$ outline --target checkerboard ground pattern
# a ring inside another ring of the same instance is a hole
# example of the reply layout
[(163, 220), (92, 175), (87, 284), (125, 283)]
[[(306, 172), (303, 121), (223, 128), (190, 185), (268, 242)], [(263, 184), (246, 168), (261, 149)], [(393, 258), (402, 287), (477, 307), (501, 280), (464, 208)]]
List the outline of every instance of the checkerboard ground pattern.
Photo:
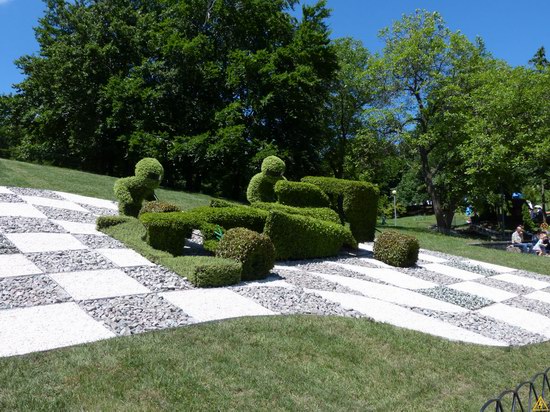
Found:
[[(153, 264), (116, 241), (96, 231), (92, 222), (100, 214), (116, 214), (116, 205), (108, 201), (64, 193), (22, 188), (0, 187), (0, 356), (10, 356), (82, 343), (128, 334), (238, 316), (267, 315), (290, 312), (270, 309), (254, 292), (276, 288), (291, 289), (320, 298), (366, 317), (460, 341), (502, 346), (516, 343), (506, 332), (523, 333), (537, 341), (550, 340), (550, 279), (542, 275), (527, 274), (505, 267), (464, 260), (462, 270), (445, 259), (426, 252), (421, 254), (418, 273), (400, 272), (372, 259), (371, 246), (362, 244), (363, 252), (353, 259), (347, 257), (311, 265), (300, 262), (282, 264), (274, 269), (272, 277), (265, 281), (242, 284), (235, 288), (198, 290), (179, 276)], [(493, 336), (482, 328), (501, 324), (502, 333)], [(483, 267), (489, 271), (482, 275), (476, 273), (475, 267)], [(140, 315), (145, 318), (139, 327), (133, 324), (140, 321)]]

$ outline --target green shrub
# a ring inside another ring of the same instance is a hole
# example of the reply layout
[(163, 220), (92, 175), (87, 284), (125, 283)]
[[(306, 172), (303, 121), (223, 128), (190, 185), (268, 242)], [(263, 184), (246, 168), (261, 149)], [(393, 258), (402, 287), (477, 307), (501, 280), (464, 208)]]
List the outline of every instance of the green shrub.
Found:
[[(333, 256), (337, 255), (343, 245), (347, 244), (352, 247), (356, 245), (349, 229), (339, 224), (334, 223), (308, 217), (288, 214), (276, 211), (271, 211), (265, 225), (264, 233), (269, 236), (275, 246), (276, 256), (277, 259), (302, 259), (320, 257)], [(349, 244), (353, 240), (353, 244)]]
[(196, 222), (204, 222), (218, 225), (227, 230), (236, 227), (243, 227), (258, 232), (262, 232), (268, 215), (267, 211), (252, 208), (247, 206), (235, 206), (231, 207), (216, 208), (208, 207), (199, 207), (182, 213), (193, 217)]
[(267, 156), (263, 161), (261, 167), (261, 171), (264, 175), (272, 177), (281, 177), (284, 173), (286, 168), (286, 164), (283, 160), (276, 156)]
[(284, 180), (280, 180), (275, 185), (274, 189), (278, 202), (284, 205), (300, 207), (329, 207), (330, 203), (328, 196), (317, 186), (309, 183), (301, 182), (293, 182)]
[(233, 203), (222, 199), (214, 198), (216, 199), (211, 199), (211, 200), (209, 204), (210, 207), (220, 208), (225, 207), (232, 207), (239, 206), (235, 203)]
[(142, 207), (139, 213), (140, 215), (144, 213), (158, 213), (177, 212), (182, 210), (178, 206), (168, 202), (162, 201), (147, 201)]
[(127, 216), (115, 216), (107, 215), (105, 216), (99, 216), (96, 221), (96, 226), (97, 230), (100, 230), (109, 227), (117, 225), (123, 223), (128, 222), (131, 218)]
[(340, 217), (338, 215), (335, 211), (329, 208), (313, 208), (297, 207), (287, 206), (277, 203), (270, 203), (256, 202), (251, 205), (252, 207), (268, 211), (274, 210), (290, 214), (295, 214), (332, 222), (337, 223), (341, 223)]
[(238, 261), (242, 264), (242, 280), (250, 280), (263, 279), (269, 274), (274, 265), (275, 259), (275, 251), (273, 243), (267, 235), (258, 233), (245, 228), (234, 228), (227, 231), (219, 242), (216, 252), (216, 256), (224, 258), (234, 259)]
[(415, 237), (391, 231), (387, 231), (379, 235), (374, 244), (374, 258), (393, 266), (400, 267), (405, 267), (414, 266), (418, 260), (419, 246), (419, 242)]
[(350, 223), (350, 228), (354, 237), (359, 242), (374, 240), (379, 191), (377, 187), (369, 183), (325, 177), (319, 177), (309, 176), (301, 179), (301, 181), (317, 185), (329, 198), (331, 202), (331, 207), (338, 212), (343, 219)]
[(161, 263), (171, 268), (177, 273), (184, 274), (193, 285), (199, 287), (221, 287), (235, 284), (240, 282), (241, 278), (241, 264), (233, 259), (227, 259), (214, 257), (194, 256), (179, 256), (181, 257), (164, 258)]
[(261, 172), (252, 177), (247, 188), (247, 199), (250, 203), (259, 202), (276, 202), (276, 196), (273, 188), (277, 181), (281, 180), (286, 167), (284, 161), (275, 156), (268, 156), (262, 161)]
[(200, 223), (192, 216), (184, 212), (170, 212), (166, 213), (145, 213), (140, 216), (140, 220), (146, 228), (146, 242), (155, 249), (166, 251), (174, 255), (182, 255), (185, 242), (185, 239), (190, 237), (193, 229), (198, 229)]

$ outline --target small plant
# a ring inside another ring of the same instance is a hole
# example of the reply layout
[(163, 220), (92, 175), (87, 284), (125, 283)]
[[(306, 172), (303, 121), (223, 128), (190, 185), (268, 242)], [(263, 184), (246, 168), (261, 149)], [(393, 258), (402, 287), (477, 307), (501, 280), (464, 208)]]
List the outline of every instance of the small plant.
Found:
[(262, 279), (267, 276), (274, 265), (275, 259), (275, 249), (273, 244), (268, 236), (243, 228), (234, 228), (227, 231), (219, 243), (216, 252), (216, 257), (229, 258), (234, 259), (242, 263), (242, 280), (248, 280)]
[(216, 225), (216, 229), (214, 231), (214, 235), (217, 241), (220, 241), (224, 236), (223, 228), (222, 228), (218, 225)]
[(415, 237), (391, 231), (387, 231), (379, 235), (374, 244), (374, 258), (392, 266), (401, 267), (407, 267), (414, 266), (418, 260), (419, 246), (419, 242)]

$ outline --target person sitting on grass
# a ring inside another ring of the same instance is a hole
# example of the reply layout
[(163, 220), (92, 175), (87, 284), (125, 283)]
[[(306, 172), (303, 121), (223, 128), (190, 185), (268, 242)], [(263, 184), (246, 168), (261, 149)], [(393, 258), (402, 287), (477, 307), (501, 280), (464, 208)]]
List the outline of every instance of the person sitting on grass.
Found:
[(523, 233), (523, 228), (521, 225), (516, 228), (512, 235), (512, 245), (516, 247), (520, 248), (523, 253), (529, 253), (531, 250), (532, 245), (530, 243), (526, 243), (524, 242)]
[(535, 246), (534, 245), (533, 250), (538, 256), (542, 256), (546, 254), (547, 254), (548, 238), (548, 236), (544, 233), (540, 233), (539, 235), (539, 239)]

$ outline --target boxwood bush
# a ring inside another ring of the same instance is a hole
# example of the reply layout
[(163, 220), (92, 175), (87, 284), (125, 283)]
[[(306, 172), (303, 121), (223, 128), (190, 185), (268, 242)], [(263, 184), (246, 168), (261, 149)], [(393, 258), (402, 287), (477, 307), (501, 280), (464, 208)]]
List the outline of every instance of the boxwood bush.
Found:
[(105, 215), (103, 216), (99, 216), (96, 220), (96, 228), (99, 230), (109, 227), (117, 225), (123, 223), (128, 222), (132, 217), (121, 215), (114, 216), (110, 215)]
[(238, 261), (242, 264), (242, 280), (250, 280), (263, 279), (269, 274), (275, 263), (275, 249), (271, 240), (267, 235), (258, 233), (245, 228), (234, 228), (227, 231), (219, 242), (216, 252), (216, 256), (224, 258), (234, 259)]
[(177, 212), (182, 210), (178, 206), (168, 202), (162, 201), (149, 201), (144, 203), (139, 213), (140, 215), (144, 213), (158, 213)]
[(215, 198), (216, 199), (211, 199), (209, 205), (211, 207), (219, 208), (224, 207), (232, 207), (239, 206), (235, 203), (234, 203), (227, 201), (223, 199)]
[(274, 189), (278, 202), (284, 205), (300, 207), (330, 207), (330, 202), (328, 196), (317, 186), (310, 183), (281, 180), (276, 183)]
[(317, 185), (329, 198), (331, 202), (331, 207), (338, 212), (343, 219), (350, 223), (350, 228), (355, 239), (359, 242), (368, 241), (372, 241), (374, 237), (377, 214), (379, 191), (376, 186), (366, 182), (355, 181), (325, 177), (320, 177), (308, 176), (301, 179), (301, 181)]
[(194, 286), (201, 287), (221, 287), (235, 284), (240, 282), (241, 278), (241, 264), (237, 261), (233, 259), (228, 259), (206, 256), (179, 256), (181, 257), (164, 258), (162, 263), (172, 268), (178, 273), (183, 273)]
[(419, 242), (415, 237), (391, 231), (387, 231), (379, 235), (374, 244), (374, 258), (393, 266), (400, 267), (407, 267), (414, 266), (418, 260), (419, 246)]
[(246, 206), (235, 206), (231, 207), (214, 208), (212, 207), (199, 207), (182, 213), (193, 217), (198, 222), (205, 222), (218, 225), (227, 230), (236, 227), (243, 227), (258, 232), (262, 232), (268, 215), (267, 211), (256, 209)]
[(273, 203), (255, 202), (250, 206), (257, 208), (268, 211), (272, 211), (274, 210), (290, 214), (296, 214), (336, 223), (340, 223), (341, 222), (340, 218), (337, 213), (333, 210), (329, 208), (314, 208), (296, 207), (288, 206), (277, 203)]
[(351, 247), (356, 247), (356, 243), (349, 229), (339, 224), (303, 216), (289, 214), (277, 211), (271, 211), (265, 225), (264, 233), (269, 236), (275, 247), (276, 255), (276, 259), (302, 259), (319, 257), (336, 256), (344, 244)]
[(166, 213), (144, 213), (140, 216), (140, 220), (146, 228), (146, 242), (155, 249), (166, 251), (174, 255), (182, 255), (185, 242), (185, 239), (190, 237), (193, 229), (198, 229), (202, 222), (198, 221), (195, 217), (183, 212), (170, 212)]

